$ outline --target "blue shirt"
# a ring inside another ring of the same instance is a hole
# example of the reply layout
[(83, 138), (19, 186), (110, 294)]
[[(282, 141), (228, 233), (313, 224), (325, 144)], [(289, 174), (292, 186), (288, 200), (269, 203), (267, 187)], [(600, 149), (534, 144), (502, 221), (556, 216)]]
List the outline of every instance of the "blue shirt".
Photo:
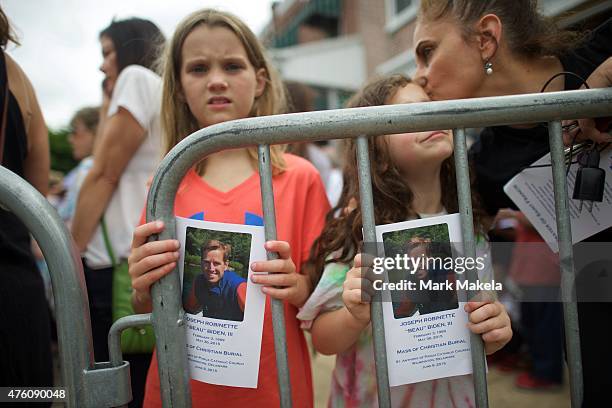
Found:
[(207, 281), (204, 274), (199, 274), (194, 281), (195, 295), (198, 302), (202, 307), (202, 316), (212, 318), (239, 321), (243, 321), (244, 313), (239, 306), (238, 299), (238, 287), (247, 281), (231, 270), (226, 270), (223, 276), (216, 285), (210, 285)]

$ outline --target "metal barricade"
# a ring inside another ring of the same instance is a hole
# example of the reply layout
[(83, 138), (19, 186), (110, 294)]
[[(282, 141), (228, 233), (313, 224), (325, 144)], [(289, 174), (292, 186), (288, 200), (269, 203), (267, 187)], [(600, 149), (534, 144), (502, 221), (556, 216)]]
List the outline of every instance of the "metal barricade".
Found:
[[(363, 215), (364, 239), (374, 243), (374, 217), (366, 137), (377, 135), (445, 129), (453, 129), (459, 205), (465, 256), (475, 257), (475, 248), (465, 134), (463, 129), (467, 128), (524, 123), (549, 122), (549, 126), (562, 280), (561, 285), (573, 407), (579, 407), (582, 400), (582, 382), (577, 313), (575, 298), (573, 257), (561, 135), (560, 119), (606, 116), (612, 112), (612, 89), (591, 90), (522, 95), (335, 110), (252, 118), (223, 123), (197, 131), (180, 142), (163, 160), (156, 174), (149, 192), (146, 216), (148, 221), (163, 220), (167, 228), (155, 239), (175, 239), (174, 202), (179, 184), (189, 169), (207, 155), (226, 149), (258, 145), (266, 239), (273, 239), (276, 235), (269, 145), (287, 143), (347, 138), (358, 138), (358, 161)], [(153, 287), (153, 323), (157, 339), (159, 369), (164, 407), (184, 407), (190, 405), (190, 393), (186, 355), (178, 267)], [(380, 407), (390, 407), (390, 399), (381, 304), (375, 300), (372, 304), (372, 320)], [(282, 408), (291, 406), (289, 373), (286, 355), (283, 309), (279, 301), (273, 301), (273, 316), (279, 383)], [(483, 343), (478, 335), (471, 336), (476, 405), (485, 408), (488, 404)], [(476, 280), (473, 271), (467, 280)]]
[(129, 364), (119, 359), (113, 366), (107, 362), (96, 363), (94, 359), (88, 301), (81, 261), (73, 243), (71, 236), (57, 212), (39, 192), (27, 182), (6, 168), (0, 166), (0, 206), (15, 214), (26, 226), (38, 243), (44, 255), (49, 269), (54, 296), (62, 382), (66, 390), (66, 404), (70, 407), (86, 407), (117, 406), (127, 404), (131, 399)]
[[(252, 118), (223, 123), (200, 130), (181, 141), (162, 161), (150, 188), (146, 214), (147, 220), (163, 220), (167, 228), (154, 239), (175, 239), (174, 202), (179, 184), (189, 169), (207, 155), (226, 149), (258, 145), (266, 239), (275, 239), (276, 233), (269, 145), (275, 144), (357, 137), (359, 174), (363, 215), (364, 239), (374, 243), (374, 214), (366, 137), (378, 135), (453, 128), (459, 205), (465, 256), (475, 257), (475, 247), (464, 128), (522, 123), (549, 122), (549, 126), (562, 280), (561, 284), (564, 312), (565, 330), (573, 407), (580, 407), (582, 399), (582, 376), (577, 312), (575, 300), (574, 268), (560, 120), (566, 118), (608, 116), (612, 111), (612, 89), (588, 90), (360, 108)], [(180, 408), (192, 406), (185, 344), (186, 340), (178, 268), (152, 287), (153, 313), (125, 317), (115, 322), (109, 333), (110, 362), (95, 363), (93, 356), (88, 304), (81, 264), (69, 234), (56, 212), (34, 188), (10, 171), (0, 166), (0, 205), (15, 213), (26, 225), (39, 243), (49, 267), (55, 296), (58, 332), (63, 381), (68, 390), (68, 406), (88, 407), (124, 405), (132, 398), (129, 383), (129, 364), (122, 360), (119, 335), (123, 329), (151, 322), (155, 331), (163, 406)], [(372, 302), (372, 320), (380, 407), (390, 407), (390, 398), (381, 303)], [(279, 382), (282, 408), (292, 406), (287, 360), (282, 302), (272, 301), (272, 307)], [(471, 339), (475, 394), (478, 408), (488, 406), (484, 353), (481, 337), (473, 335)], [(472, 273), (467, 280), (476, 280)]]

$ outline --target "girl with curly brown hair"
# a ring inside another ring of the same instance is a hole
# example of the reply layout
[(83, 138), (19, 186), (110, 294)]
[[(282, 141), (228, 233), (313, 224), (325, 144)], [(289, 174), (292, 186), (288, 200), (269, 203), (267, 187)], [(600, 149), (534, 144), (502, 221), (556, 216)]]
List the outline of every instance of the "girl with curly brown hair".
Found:
[[(359, 251), (363, 240), (355, 141), (350, 139), (346, 145), (344, 187), (338, 205), (327, 215), (325, 229), (313, 246), (309, 260), (314, 291), (297, 316), (303, 321), (303, 327), (311, 329), (314, 348), (322, 354), (338, 354), (332, 378), (330, 406), (370, 407), (377, 406), (377, 389), (370, 323), (369, 280), (364, 278)], [(452, 135), (450, 131), (430, 131), (424, 132), (377, 136), (369, 139), (375, 219), (378, 225), (457, 212), (458, 208), (454, 171)], [(473, 406), (473, 385), (471, 376), (467, 375), (417, 383), (391, 388), (392, 406), (411, 407), (427, 403), (431, 406), (440, 407), (454, 406), (461, 407)], [(429, 100), (423, 89), (402, 75), (394, 75), (366, 85), (349, 103), (349, 107), (358, 107), (417, 102), (425, 102)], [(500, 302), (468, 302), (464, 308), (469, 314), (471, 331), (482, 335), (487, 353), (493, 353), (509, 341), (512, 335), (509, 317)], [(482, 233), (485, 229), (479, 211), (475, 210), (475, 230), (480, 232), (477, 242), (477, 251), (482, 254), (488, 252), (488, 245)]]

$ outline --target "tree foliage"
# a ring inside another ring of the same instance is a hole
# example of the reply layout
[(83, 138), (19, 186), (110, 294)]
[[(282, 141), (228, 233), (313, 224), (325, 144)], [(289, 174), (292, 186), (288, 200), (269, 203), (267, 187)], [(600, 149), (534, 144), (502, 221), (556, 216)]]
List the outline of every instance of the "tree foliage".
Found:
[(202, 245), (207, 241), (213, 239), (224, 243), (231, 247), (229, 257), (229, 268), (242, 277), (246, 278), (248, 274), (248, 268), (250, 256), (251, 240), (251, 235), (247, 233), (241, 233), (203, 229), (188, 227), (186, 232), (185, 249), (185, 256), (184, 281), (191, 281), (200, 271), (199, 267), (202, 255), (201, 250)]
[(49, 129), (48, 133), (49, 137), (51, 164), (51, 169), (54, 170), (59, 171), (65, 174), (75, 167), (78, 162), (73, 158), (71, 145), (68, 141), (69, 129), (63, 129), (55, 130)]

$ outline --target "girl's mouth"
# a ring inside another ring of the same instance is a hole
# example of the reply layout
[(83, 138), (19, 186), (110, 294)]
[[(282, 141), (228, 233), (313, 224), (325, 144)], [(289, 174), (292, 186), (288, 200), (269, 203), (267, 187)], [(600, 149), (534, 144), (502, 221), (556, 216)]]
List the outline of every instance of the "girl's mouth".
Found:
[(446, 136), (447, 133), (443, 131), (435, 131), (431, 133), (428, 136), (421, 140), (421, 143), (425, 142), (442, 137)]
[(209, 106), (216, 107), (224, 107), (231, 103), (231, 101), (229, 98), (222, 96), (216, 96), (209, 98), (208, 103)]

